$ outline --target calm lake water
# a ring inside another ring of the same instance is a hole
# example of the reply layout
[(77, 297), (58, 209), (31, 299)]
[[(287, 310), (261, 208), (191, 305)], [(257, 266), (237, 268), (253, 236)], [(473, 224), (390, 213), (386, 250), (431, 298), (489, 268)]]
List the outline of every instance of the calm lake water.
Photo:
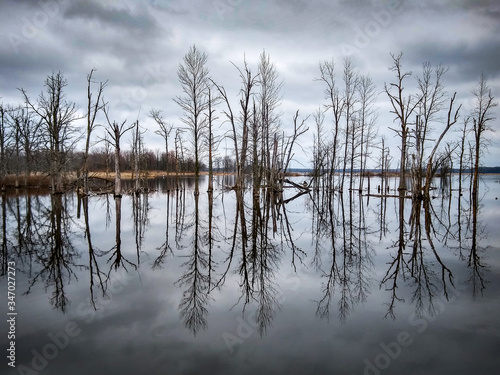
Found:
[[(174, 181), (163, 179), (150, 182), (151, 193), (138, 196), (126, 195), (116, 202), (111, 196), (93, 196), (80, 201), (74, 193), (59, 196), (37, 194), (2, 197), (2, 275), (0, 282), (4, 315), (1, 374), (256, 374), (495, 374), (500, 367), (500, 200), (500, 176), (483, 176), (479, 206), (475, 216), (467, 193), (433, 191), (437, 197), (427, 204), (412, 204), (411, 199), (359, 196), (357, 192), (331, 195), (312, 192), (297, 196), (299, 190), (286, 188), (283, 197), (253, 196), (250, 188), (241, 194), (222, 188), (232, 182), (218, 178), (212, 197), (207, 192), (207, 179), (200, 180), (199, 197), (194, 194), (194, 179), (180, 180), (181, 190), (173, 189)], [(8, 268), (15, 262), (15, 325), (8, 322)], [(10, 341), (15, 342), (15, 369), (8, 366)], [(377, 179), (371, 179), (372, 193), (376, 193)], [(16, 339), (7, 339), (9, 329)]]

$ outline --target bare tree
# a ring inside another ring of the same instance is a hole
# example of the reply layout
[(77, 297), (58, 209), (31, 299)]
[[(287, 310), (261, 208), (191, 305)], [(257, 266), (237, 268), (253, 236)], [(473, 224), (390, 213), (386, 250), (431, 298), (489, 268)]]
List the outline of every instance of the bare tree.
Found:
[(299, 122), (299, 111), (298, 109), (293, 117), (294, 129), (293, 135), (289, 136), (284, 145), (283, 162), (279, 169), (281, 170), (283, 175), (279, 178), (280, 185), (282, 186), (282, 181), (285, 175), (288, 170), (290, 163), (294, 156), (294, 146), (298, 138), (310, 129), (305, 125), (309, 117), (308, 115)]
[(206, 66), (207, 60), (207, 55), (198, 50), (194, 44), (185, 56), (182, 63), (179, 66), (177, 74), (183, 90), (184, 96), (177, 96), (174, 100), (181, 108), (184, 112), (184, 116), (181, 120), (185, 123), (191, 134), (194, 149), (195, 165), (195, 174), (199, 177), (200, 165), (200, 148), (202, 144), (202, 139), (206, 126), (206, 120), (202, 114), (208, 109), (207, 90), (209, 70)]
[(280, 118), (281, 114), (278, 110), (282, 100), (282, 95), (283, 82), (279, 78), (275, 64), (271, 62), (269, 54), (263, 51), (260, 56), (258, 68), (258, 75), (260, 90), (257, 98), (258, 108), (255, 108), (255, 114), (252, 119), (253, 127), (252, 126), (253, 159), (254, 177), (256, 186), (260, 186), (260, 181), (265, 171), (268, 184), (274, 184), (277, 172), (271, 168), (271, 152), (274, 139), (280, 128)]
[(167, 175), (170, 171), (169, 164), (170, 160), (169, 159), (169, 152), (168, 141), (171, 132), (173, 128), (173, 124), (165, 121), (161, 110), (151, 109), (149, 115), (159, 125), (160, 129), (155, 131), (155, 134), (160, 135), (164, 139), (165, 145), (165, 164)]
[(401, 139), (400, 173), (399, 190), (403, 191), (406, 190), (406, 177), (407, 143), (409, 132), (409, 120), (422, 99), (423, 98), (416, 98), (411, 95), (404, 97), (404, 80), (411, 76), (412, 72), (403, 72), (402, 61), (403, 54), (401, 53), (398, 55), (391, 54), (393, 61), (393, 65), (389, 69), (396, 73), (396, 82), (388, 84), (385, 84), (384, 89), (390, 100), (392, 107), (391, 113), (396, 114), (395, 121), (399, 121), (400, 129), (393, 129)]
[(463, 121), (463, 125), (461, 131), (459, 149), (459, 193), (461, 196), (462, 192), (462, 179), (465, 162), (465, 158), (466, 146), (467, 135), (470, 131), (469, 127), (470, 117), (466, 117)]
[(36, 103), (29, 99), (27, 92), (21, 88), (20, 90), (23, 94), (26, 105), (34, 111), (42, 120), (43, 131), (50, 154), (50, 161), (49, 174), (51, 178), (51, 183), (52, 193), (59, 193), (63, 191), (63, 176), (65, 169), (65, 164), (68, 160), (66, 156), (66, 152), (70, 147), (70, 142), (76, 142), (75, 135), (76, 129), (73, 124), (78, 118), (77, 113), (78, 108), (75, 103), (66, 100), (64, 89), (68, 84), (62, 73), (58, 72), (48, 76), (45, 81), (46, 93), (43, 92), (39, 95)]
[(11, 153), (15, 158), (14, 165), (16, 178), (14, 186), (19, 187), (19, 178), (22, 173), (25, 186), (27, 183), (27, 179), (32, 170), (34, 158), (33, 153), (39, 147), (40, 139), (40, 121), (35, 121), (33, 112), (22, 106), (11, 108), (7, 112), (10, 118), (10, 137), (14, 147)]
[(2, 103), (0, 105), (0, 179), (1, 187), (2, 191), (5, 190), (5, 177), (7, 173), (7, 152), (9, 148), (10, 136), (9, 124), (7, 120), (7, 110)]
[[(423, 170), (425, 163), (425, 154), (426, 146), (431, 129), (432, 122), (436, 121), (440, 112), (444, 107), (445, 99), (444, 87), (442, 83), (442, 78), (448, 69), (441, 65), (434, 69), (429, 62), (423, 63), (422, 75), (417, 78), (420, 99), (414, 137), (415, 137), (415, 147), (414, 164), (412, 169), (413, 181), (413, 195), (420, 198), (422, 194), (422, 188)], [(445, 127), (446, 132), (450, 127)]]
[(146, 131), (141, 131), (139, 123), (138, 119), (132, 126), (136, 129), (133, 133), (132, 148), (133, 161), (134, 173), (134, 190), (136, 194), (139, 194), (141, 189), (140, 183), (141, 177), (140, 178), (141, 170), (141, 159), (143, 155), (144, 146), (143, 141), (143, 133)]
[[(441, 142), (445, 135), (451, 127), (453, 125), (458, 121), (458, 115), (461, 105), (458, 107), (452, 117), (454, 103), (456, 95), (456, 92), (450, 100), (449, 108), (447, 118), (446, 126), (442, 131), (439, 137), (435, 143), (433, 148), (429, 156), (427, 164), (426, 175), (426, 181), (424, 187), (424, 196), (429, 198), (429, 192), (432, 178), (435, 172), (435, 168), (433, 171), (433, 159), (436, 153)], [(447, 153), (443, 159), (448, 159), (450, 155)]]
[[(375, 86), (370, 76), (360, 76), (358, 86), (357, 86), (360, 105), (359, 112), (359, 123), (360, 127), (359, 131), (360, 159), (360, 171), (359, 192), (361, 193), (363, 189), (363, 184), (367, 161), (370, 155), (370, 150), (373, 141), (376, 135), (375, 124), (378, 116), (374, 106), (376, 95)], [(368, 180), (368, 191), (370, 188), (369, 184), (370, 180)]]
[(120, 125), (115, 121), (111, 122), (108, 114), (109, 110), (103, 105), (103, 111), (109, 126), (106, 130), (108, 136), (110, 137), (105, 139), (113, 145), (114, 149), (115, 173), (115, 179), (114, 194), (115, 198), (121, 198), (122, 193), (121, 186), (121, 181), (120, 158), (121, 154), (120, 143), (121, 138), (125, 133), (133, 128), (135, 124), (125, 127), (126, 119)]
[[(341, 181), (340, 191), (343, 192), (344, 180), (346, 172), (347, 161), (350, 160), (350, 178), (349, 189), (352, 190), (353, 186), (353, 174), (356, 144), (355, 133), (355, 128), (357, 120), (355, 116), (357, 102), (358, 104), (357, 89), (359, 82), (359, 78), (354, 68), (354, 65), (351, 59), (347, 57), (344, 61), (344, 68), (343, 73), (344, 87), (345, 109), (345, 138), (343, 164), (343, 171)], [(351, 150), (351, 154), (349, 158), (349, 145)]]
[(212, 88), (213, 83), (211, 81), (207, 86), (207, 133), (206, 142), (208, 150), (208, 167), (209, 173), (208, 188), (208, 192), (213, 192), (213, 155), (214, 151), (217, 147), (218, 140), (214, 135), (213, 131), (213, 127), (214, 121), (219, 118), (215, 115), (215, 111), (214, 107), (219, 103), (221, 99), (219, 95), (214, 95)]
[(492, 130), (489, 124), (494, 120), (493, 113), (493, 108), (499, 104), (495, 102), (484, 74), (481, 74), (479, 81), (473, 92), (475, 99), (475, 107), (472, 113), (473, 129), (475, 139), (474, 160), (473, 185), (472, 194), (474, 199), (477, 199), (479, 190), (479, 176), (480, 156), (482, 151), (486, 145), (483, 136), (485, 131)]
[[(222, 99), (226, 103), (227, 111), (223, 111), (231, 125), (232, 133), (231, 137), (234, 143), (236, 170), (236, 188), (240, 188), (243, 183), (244, 170), (246, 166), (249, 140), (249, 129), (254, 111), (250, 100), (253, 94), (253, 89), (258, 83), (257, 76), (254, 77), (245, 59), (243, 69), (238, 68), (234, 63), (232, 63), (238, 71), (242, 82), (242, 86), (240, 90), (240, 110), (238, 118), (235, 116), (231, 104), (224, 87), (218, 85), (212, 81), (217, 88)], [(237, 130), (239, 123), (241, 130), (241, 136)]]
[(330, 61), (325, 61), (319, 65), (320, 72), (320, 76), (317, 80), (325, 83), (326, 87), (324, 91), (325, 97), (329, 102), (325, 105), (325, 111), (331, 110), (333, 115), (333, 139), (331, 149), (329, 180), (330, 185), (333, 189), (334, 183), (334, 178), (337, 159), (338, 143), (338, 139), (340, 132), (340, 126), (341, 118), (344, 112), (345, 104), (345, 98), (341, 95), (335, 79), (335, 64), (333, 59)]
[(313, 169), (315, 178), (315, 183), (318, 183), (317, 178), (322, 175), (325, 168), (325, 155), (327, 155), (325, 148), (325, 143), (323, 139), (324, 135), (324, 125), (325, 115), (320, 106), (313, 114), (313, 117), (315, 122), (316, 132), (314, 135), (313, 158)]
[(108, 81), (103, 82), (99, 82), (96, 99), (93, 102), (92, 95), (92, 83), (95, 83), (92, 78), (95, 69), (91, 69), (90, 73), (87, 76), (87, 96), (88, 100), (87, 111), (87, 121), (86, 138), (82, 170), (83, 172), (83, 193), (87, 195), (89, 190), (88, 183), (88, 176), (89, 172), (88, 161), (89, 152), (91, 140), (91, 135), (96, 126), (96, 118), (99, 112), (104, 108), (105, 104), (103, 101), (101, 104), (101, 98), (103, 91), (106, 86)]

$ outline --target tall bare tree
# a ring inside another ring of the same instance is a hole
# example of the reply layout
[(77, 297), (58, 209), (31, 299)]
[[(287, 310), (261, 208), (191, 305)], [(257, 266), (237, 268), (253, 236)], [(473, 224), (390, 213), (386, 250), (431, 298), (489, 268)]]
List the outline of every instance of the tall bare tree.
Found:
[(50, 153), (50, 161), (49, 174), (51, 178), (51, 185), (52, 193), (61, 193), (63, 190), (63, 177), (65, 170), (65, 165), (68, 160), (66, 151), (70, 148), (70, 142), (76, 142), (74, 136), (77, 130), (73, 123), (79, 118), (77, 114), (78, 109), (75, 103), (67, 100), (64, 90), (67, 85), (67, 81), (61, 72), (57, 72), (50, 75), (46, 78), (45, 83), (46, 92), (41, 92), (36, 102), (32, 101), (25, 90), (21, 88), (20, 90), (23, 94), (26, 105), (34, 111), (42, 120), (43, 133)]
[(10, 108), (8, 112), (10, 119), (11, 136), (14, 147), (15, 159), (15, 166), (16, 177), (15, 186), (18, 187), (20, 174), (24, 175), (24, 184), (27, 185), (27, 179), (32, 170), (35, 159), (33, 154), (40, 147), (40, 119), (36, 120), (32, 111), (23, 106), (17, 106), (19, 107)]
[(108, 125), (106, 132), (109, 138), (105, 138), (108, 142), (112, 144), (114, 148), (115, 176), (114, 197), (120, 199), (122, 195), (121, 182), (121, 177), (120, 160), (121, 154), (120, 141), (122, 136), (128, 131), (132, 129), (135, 125), (135, 123), (125, 127), (126, 121), (125, 119), (120, 125), (115, 121), (111, 122), (108, 114), (109, 110), (104, 105), (103, 109)]
[(479, 178), (480, 156), (486, 144), (483, 136), (485, 132), (492, 129), (490, 123), (494, 120), (493, 113), (493, 109), (499, 104), (495, 102), (485, 76), (481, 74), (477, 85), (473, 92), (475, 99), (475, 107), (472, 113), (473, 129), (475, 141), (474, 148), (475, 153), (474, 158), (473, 187), (472, 192), (473, 198), (477, 199), (479, 190)]
[[(357, 87), (360, 106), (359, 111), (359, 120), (360, 128), (358, 132), (360, 148), (359, 154), (360, 158), (360, 171), (359, 192), (362, 192), (364, 185), (363, 185), (367, 162), (370, 156), (370, 149), (372, 146), (376, 134), (375, 125), (378, 115), (374, 105), (376, 97), (375, 85), (371, 77), (367, 75), (359, 76), (359, 83)], [(368, 189), (370, 189), (369, 184), (370, 180), (368, 180)]]
[[(249, 130), (254, 113), (251, 98), (254, 94), (253, 89), (258, 83), (258, 76), (253, 75), (245, 59), (243, 69), (241, 69), (233, 63), (239, 73), (242, 82), (242, 86), (240, 90), (240, 101), (239, 99), (240, 109), (239, 116), (236, 116), (232, 108), (232, 106), (225, 89), (212, 81), (217, 88), (222, 99), (226, 104), (227, 110), (223, 112), (231, 125), (232, 133), (231, 138), (233, 139), (234, 145), (236, 168), (236, 188), (242, 187), (244, 171), (247, 161), (249, 141)], [(238, 128), (241, 128), (241, 136), (238, 130)]]
[[(431, 124), (439, 119), (439, 115), (444, 106), (446, 98), (442, 81), (443, 76), (446, 72), (447, 68), (441, 65), (434, 69), (429, 62), (423, 64), (421, 76), (417, 77), (418, 88), (420, 99), (414, 137), (415, 137), (415, 148), (414, 161), (412, 170), (413, 180), (413, 196), (420, 197), (422, 193), (423, 169), (426, 164), (425, 159), (425, 154), (427, 143), (431, 130)], [(445, 127), (446, 132), (450, 127)]]
[(258, 112), (257, 117), (253, 118), (253, 134), (252, 138), (253, 148), (253, 157), (254, 177), (256, 186), (260, 186), (260, 181), (263, 176), (263, 172), (265, 172), (268, 183), (272, 185), (275, 181), (277, 172), (271, 168), (271, 152), (274, 139), (280, 128), (280, 119), (281, 113), (278, 109), (282, 101), (282, 97), (283, 81), (279, 77), (275, 64), (270, 60), (270, 55), (263, 51), (260, 56), (258, 68), (258, 75), (260, 90), (257, 97), (258, 105)]
[(82, 169), (83, 175), (83, 193), (87, 195), (89, 190), (88, 183), (88, 173), (89, 175), (88, 161), (91, 139), (91, 135), (96, 126), (96, 118), (98, 114), (104, 107), (105, 103), (100, 101), (103, 91), (106, 86), (108, 81), (100, 82), (97, 89), (97, 94), (95, 100), (92, 99), (93, 94), (92, 89), (92, 84), (95, 83), (92, 78), (95, 69), (91, 69), (90, 73), (87, 76), (87, 96), (88, 100), (87, 107), (87, 121), (86, 138)]
[(335, 71), (335, 64), (333, 59), (330, 61), (325, 61), (319, 64), (320, 74), (320, 78), (316, 79), (325, 83), (326, 87), (324, 90), (325, 98), (328, 102), (325, 105), (325, 111), (331, 110), (333, 117), (333, 140), (331, 146), (331, 151), (329, 171), (329, 179), (330, 187), (334, 188), (334, 178), (338, 154), (337, 155), (338, 147), (338, 138), (340, 134), (341, 119), (344, 112), (345, 104), (345, 100), (340, 91), (336, 82)]
[[(350, 176), (349, 189), (352, 190), (353, 186), (353, 174), (356, 144), (355, 131), (357, 121), (356, 114), (356, 106), (359, 100), (357, 96), (357, 92), (359, 83), (359, 78), (352, 61), (349, 57), (344, 59), (344, 68), (343, 72), (345, 107), (345, 139), (343, 163), (343, 171), (340, 190), (343, 191), (344, 181), (346, 170), (347, 161), (350, 160)], [(350, 157), (349, 154), (349, 147), (350, 149)]]
[[(434, 146), (428, 158), (426, 172), (426, 180), (423, 191), (425, 197), (429, 198), (429, 192), (432, 178), (437, 168), (433, 162), (434, 157), (442, 140), (448, 131), (458, 120), (458, 116), (461, 106), (461, 105), (457, 108), (453, 114), (454, 109), (454, 105), (456, 94), (456, 92), (450, 100), (446, 124), (440, 135), (436, 141), (435, 140)], [(451, 151), (445, 153), (443, 157), (443, 161), (450, 158)]]
[(218, 143), (218, 138), (214, 135), (213, 128), (214, 123), (218, 118), (215, 114), (215, 107), (220, 101), (220, 96), (213, 92), (213, 84), (211, 81), (207, 86), (207, 115), (206, 113), (207, 129), (206, 141), (208, 152), (208, 170), (209, 174), (208, 185), (208, 192), (213, 192), (213, 155)]
[(207, 94), (207, 88), (209, 71), (206, 66), (207, 62), (207, 55), (203, 52), (199, 51), (194, 44), (184, 57), (183, 62), (179, 65), (177, 75), (182, 87), (183, 96), (177, 96), (174, 100), (181, 108), (184, 112), (184, 116), (181, 120), (185, 123), (191, 134), (194, 149), (195, 165), (195, 173), (198, 178), (200, 169), (200, 157), (203, 134), (206, 128), (206, 119), (203, 114), (207, 109), (208, 105)]
[(396, 80), (392, 83), (384, 85), (384, 89), (390, 100), (392, 108), (391, 113), (396, 115), (394, 121), (399, 121), (400, 129), (393, 129), (401, 139), (400, 158), (400, 173), (399, 190), (403, 191), (406, 190), (406, 180), (407, 144), (409, 132), (410, 118), (422, 99), (411, 95), (405, 97), (403, 92), (404, 88), (405, 80), (410, 77), (412, 73), (403, 71), (402, 61), (403, 53), (397, 55), (391, 54), (393, 64), (389, 69), (396, 73)]
[(9, 124), (7, 114), (7, 108), (0, 102), (0, 175), (1, 191), (5, 190), (5, 177), (7, 173), (7, 152), (9, 148), (10, 133), (9, 128)]
[(155, 131), (155, 133), (163, 138), (165, 143), (165, 168), (168, 175), (170, 170), (169, 165), (170, 160), (169, 159), (169, 152), (168, 141), (171, 132), (173, 128), (173, 124), (165, 121), (161, 110), (151, 109), (149, 115), (158, 124), (160, 129)]

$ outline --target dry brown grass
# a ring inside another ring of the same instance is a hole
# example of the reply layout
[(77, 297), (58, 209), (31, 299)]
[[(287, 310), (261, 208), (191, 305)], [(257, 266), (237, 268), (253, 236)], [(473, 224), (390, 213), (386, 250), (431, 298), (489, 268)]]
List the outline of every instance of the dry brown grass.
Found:
[(3, 181), (4, 186), (9, 187), (16, 187), (16, 181), (18, 182), (18, 186), (43, 187), (50, 187), (50, 179), (47, 175), (39, 173), (33, 173), (27, 176), (21, 175), (16, 178), (16, 175), (12, 174), (6, 175)]

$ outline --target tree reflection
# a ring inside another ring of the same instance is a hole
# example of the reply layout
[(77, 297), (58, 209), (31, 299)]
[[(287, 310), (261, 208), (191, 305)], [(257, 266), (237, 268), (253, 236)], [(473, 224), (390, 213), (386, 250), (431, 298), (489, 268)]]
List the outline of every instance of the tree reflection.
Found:
[[(324, 280), (322, 284), (322, 298), (317, 303), (316, 313), (320, 318), (329, 320), (331, 314), (330, 310), (332, 299), (338, 292), (338, 316), (340, 321), (344, 322), (357, 304), (366, 302), (367, 298), (370, 293), (371, 281), (370, 271), (373, 265), (373, 251), (371, 243), (367, 240), (367, 235), (370, 231), (366, 224), (365, 217), (365, 210), (362, 196), (358, 195), (358, 203), (350, 191), (346, 196), (341, 193), (336, 201), (333, 190), (325, 200), (322, 206), (318, 206), (318, 216), (314, 240), (316, 249), (315, 254), (316, 259), (314, 263), (320, 271)], [(321, 260), (321, 253), (325, 253), (325, 261)]]
[(115, 245), (109, 250), (102, 255), (107, 255), (111, 254), (107, 261), (111, 265), (107, 274), (108, 281), (112, 270), (118, 271), (119, 268), (122, 267), (128, 272), (127, 265), (133, 267), (131, 268), (137, 269), (137, 265), (125, 258), (122, 252), (121, 245), (122, 244), (121, 237), (121, 223), (122, 209), (121, 211), (122, 197), (117, 195), (115, 198)]
[(135, 242), (136, 246), (137, 258), (137, 264), (141, 263), (140, 262), (140, 254), (142, 249), (145, 233), (147, 229), (149, 222), (148, 216), (150, 208), (149, 199), (148, 193), (141, 194), (137, 193), (132, 195), (132, 212), (134, 227)]
[(189, 247), (190, 251), (186, 256), (187, 260), (182, 265), (185, 271), (177, 283), (180, 287), (185, 287), (181, 300), (179, 304), (180, 316), (183, 320), (186, 327), (195, 335), (202, 329), (206, 329), (208, 311), (206, 307), (210, 300), (209, 292), (210, 278), (210, 265), (209, 254), (204, 248), (202, 240), (202, 233), (203, 233), (199, 209), (199, 199), (198, 188), (193, 195), (194, 201), (194, 211), (192, 216), (185, 224), (183, 231), (190, 229), (192, 234), (192, 239)]
[[(170, 241), (170, 235), (169, 231), (170, 227), (170, 200), (171, 192), (170, 190), (165, 193), (166, 197), (166, 205), (165, 228), (165, 240), (162, 245), (161, 245), (155, 249), (160, 252), (160, 253), (154, 261), (153, 264), (153, 269), (161, 268), (165, 258), (168, 255), (172, 255), (173, 252)], [(172, 192), (173, 194), (173, 189)]]
[[(250, 296), (257, 302), (257, 309), (255, 315), (255, 320), (258, 325), (258, 330), (261, 335), (265, 334), (269, 326), (272, 322), (276, 314), (276, 310), (279, 306), (278, 297), (279, 297), (278, 288), (275, 282), (275, 274), (278, 268), (280, 258), (283, 252), (283, 241), (279, 242), (272, 241), (272, 238), (269, 232), (271, 226), (274, 234), (276, 231), (276, 219), (279, 215), (276, 204), (276, 198), (273, 191), (269, 190), (266, 193), (266, 203), (263, 208), (263, 213), (261, 209), (259, 196), (253, 194), (252, 207), (251, 234), (250, 247), (247, 257), (250, 266), (249, 273), (251, 289), (250, 290)], [(268, 222), (272, 220), (272, 225)], [(281, 231), (285, 230), (282, 226)]]
[[(407, 282), (412, 291), (411, 303), (415, 304), (416, 315), (421, 316), (425, 313), (433, 316), (437, 311), (434, 305), (434, 298), (441, 293), (447, 300), (449, 296), (449, 287), (455, 288), (453, 273), (443, 260), (436, 246), (436, 240), (443, 246), (450, 235), (451, 219), (447, 205), (441, 205), (440, 210), (435, 212), (431, 199), (412, 199), (408, 233), (406, 230), (404, 213), (405, 197), (401, 195), (399, 199), (399, 233), (397, 245), (397, 252), (390, 264), (390, 266), (381, 282), (391, 294), (388, 310), (386, 315), (395, 318), (395, 306), (397, 302), (404, 302), (404, 298), (398, 297), (397, 290), (399, 281)], [(410, 252), (405, 252), (407, 247)]]
[(97, 252), (92, 241), (92, 235), (90, 225), (88, 203), (89, 205), (89, 196), (82, 197), (85, 225), (85, 237), (87, 241), (89, 260), (88, 266), (90, 283), (89, 289), (90, 291), (90, 299), (93, 307), (96, 309), (95, 299), (94, 294), (94, 290), (96, 286), (101, 291), (102, 297), (106, 297), (106, 274), (100, 270)]
[(8, 265), (9, 257), (9, 244), (10, 240), (7, 235), (7, 199), (4, 192), (2, 192), (2, 202), (1, 206), (2, 212), (2, 227), (1, 232), (2, 232), (1, 255), (1, 277), (7, 274)]
[[(282, 191), (249, 183), (246, 189), (200, 192), (197, 180), (186, 180), (186, 184), (178, 189), (168, 189), (165, 195), (166, 204), (164, 237), (154, 245), (153, 271), (175, 264), (174, 255), (181, 258), (181, 274), (175, 283), (183, 292), (178, 306), (181, 321), (195, 335), (207, 327), (209, 308), (215, 290), (219, 292), (234, 281), (238, 295), (230, 305), (240, 307), (243, 314), (251, 314), (260, 335), (265, 335), (276, 319), (283, 300), (281, 273), (285, 268), (297, 273), (310, 267), (321, 277), (315, 309), (317, 317), (328, 320), (335, 315), (343, 323), (360, 304), (368, 301), (374, 285), (379, 285), (387, 298), (385, 316), (396, 318), (397, 307), (405, 303), (413, 305), (417, 317), (439, 313), (435, 298), (448, 298), (456, 283), (450, 258), (456, 254), (468, 272), (467, 282), (474, 296), (481, 295), (487, 285), (486, 273), (488, 269), (481, 240), (486, 235), (480, 221), (481, 202), (470, 195), (455, 198), (449, 181), (436, 199), (408, 197), (402, 192), (397, 196), (383, 194), (370, 197), (348, 191), (341, 192), (320, 188), (309, 190), (296, 184), (293, 189)], [(104, 197), (102, 211), (106, 213), (105, 228), (93, 228), (91, 202), (96, 197), (86, 196), (78, 204), (79, 219), (71, 218), (77, 195), (11, 195), (2, 195), (0, 228), (2, 276), (6, 274), (7, 260), (15, 260), (19, 268), (31, 276), (27, 293), (34, 291), (38, 282), (50, 295), (50, 304), (65, 313), (70, 302), (65, 289), (81, 270), (89, 278), (90, 301), (95, 309), (98, 296), (106, 297), (112, 270), (137, 268), (143, 254), (148, 252), (150, 196), (142, 194), (114, 198), (114, 206), (109, 196)], [(124, 252), (122, 244), (122, 199), (132, 204), (124, 214), (131, 218), (137, 256)], [(373, 244), (377, 241), (389, 247), (376, 253), (384, 262), (380, 279), (374, 282), (375, 252)], [(114, 244), (103, 251), (96, 239), (100, 233), (114, 230)], [(311, 220), (304, 227), (301, 212), (293, 212), (294, 202), (307, 205)], [(83, 236), (78, 237), (77, 223), (84, 221)], [(310, 240), (310, 249), (304, 249), (304, 239)], [(79, 258), (88, 254), (88, 259), (79, 264)], [(75, 245), (78, 239), (84, 239), (80, 247)]]
[(66, 284), (70, 282), (72, 278), (76, 278), (75, 267), (81, 268), (84, 267), (74, 262), (80, 257), (71, 240), (73, 236), (70, 223), (71, 219), (66, 210), (66, 206), (62, 200), (68, 196), (61, 194), (54, 194), (50, 196), (50, 208), (46, 208), (40, 212), (41, 216), (37, 226), (38, 230), (37, 235), (37, 240), (38, 246), (34, 249), (36, 262), (41, 266), (41, 270), (36, 270), (29, 284), (29, 288), (25, 294), (29, 294), (31, 290), (38, 280), (43, 280), (45, 285), (44, 290), (52, 289), (52, 295), (50, 299), (51, 304), (65, 313), (69, 301), (66, 296), (65, 289)]
[(478, 292), (482, 295), (485, 288), (485, 283), (484, 274), (487, 269), (486, 265), (481, 258), (480, 253), (482, 249), (478, 245), (478, 239), (482, 234), (482, 230), (478, 220), (478, 215), (480, 207), (479, 199), (477, 194), (472, 194), (472, 219), (469, 215), (467, 218), (472, 221), (472, 231), (471, 248), (467, 260), (467, 265), (470, 271), (469, 277), (467, 281), (472, 285), (472, 292), (474, 297)]

